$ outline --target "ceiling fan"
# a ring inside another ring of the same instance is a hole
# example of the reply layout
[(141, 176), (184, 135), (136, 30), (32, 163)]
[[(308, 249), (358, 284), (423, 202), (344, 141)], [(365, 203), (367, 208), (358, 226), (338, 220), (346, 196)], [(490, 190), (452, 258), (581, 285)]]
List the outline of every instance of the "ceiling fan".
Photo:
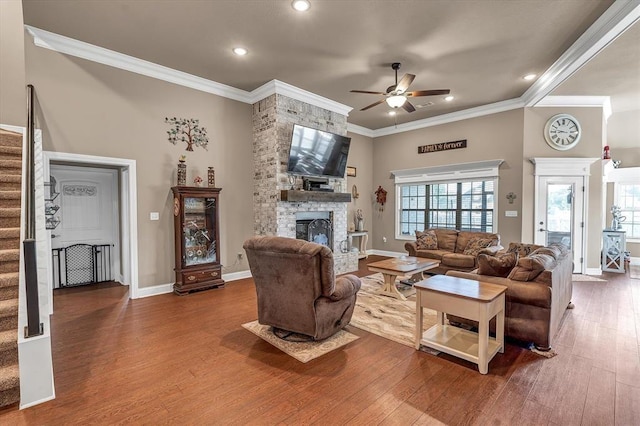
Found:
[(408, 112), (413, 112), (417, 109), (408, 101), (408, 97), (430, 96), (437, 95), (445, 95), (450, 93), (450, 89), (426, 90), (414, 91), (408, 92), (407, 90), (410, 84), (412, 83), (416, 76), (412, 74), (405, 74), (398, 82), (398, 70), (402, 64), (396, 62), (391, 65), (392, 69), (395, 70), (395, 84), (387, 88), (386, 92), (380, 92), (356, 90), (351, 90), (352, 93), (358, 93), (384, 95), (384, 98), (376, 102), (361, 109), (361, 111), (365, 111), (386, 101), (389, 106), (393, 108), (397, 108), (401, 107)]

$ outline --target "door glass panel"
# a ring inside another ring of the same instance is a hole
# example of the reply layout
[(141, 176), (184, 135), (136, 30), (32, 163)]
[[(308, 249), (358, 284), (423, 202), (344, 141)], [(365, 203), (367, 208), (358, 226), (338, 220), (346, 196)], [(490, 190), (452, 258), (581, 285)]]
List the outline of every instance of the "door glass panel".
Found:
[(556, 242), (561, 243), (572, 249), (573, 215), (573, 193), (571, 184), (557, 184), (549, 183), (547, 186), (547, 232), (546, 245)]
[(184, 217), (183, 240), (185, 257), (184, 262), (185, 266), (216, 262), (217, 260), (217, 254), (215, 230), (215, 211), (216, 207), (214, 198), (194, 197), (185, 197), (184, 202)]

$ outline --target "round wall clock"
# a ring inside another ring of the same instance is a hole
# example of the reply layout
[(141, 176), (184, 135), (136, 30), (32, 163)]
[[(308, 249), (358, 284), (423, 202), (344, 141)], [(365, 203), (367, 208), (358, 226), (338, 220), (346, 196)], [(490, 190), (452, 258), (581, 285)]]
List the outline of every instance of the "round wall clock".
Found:
[(547, 122), (544, 129), (544, 136), (548, 145), (557, 150), (567, 150), (576, 146), (580, 139), (581, 135), (581, 128), (579, 123), (576, 118), (568, 114), (559, 114), (550, 118)]

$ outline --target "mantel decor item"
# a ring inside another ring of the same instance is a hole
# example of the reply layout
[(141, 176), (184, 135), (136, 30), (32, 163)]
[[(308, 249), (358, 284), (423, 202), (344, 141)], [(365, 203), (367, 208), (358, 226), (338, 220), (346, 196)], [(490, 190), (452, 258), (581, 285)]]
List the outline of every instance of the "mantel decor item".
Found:
[(213, 188), (215, 187), (215, 172), (214, 167), (208, 167), (207, 178), (208, 176), (208, 187)]
[(356, 173), (357, 171), (356, 167), (347, 166), (346, 169), (346, 175), (349, 177), (356, 177)]
[(187, 168), (185, 161), (186, 161), (186, 156), (182, 155), (181, 155), (179, 159), (177, 171), (177, 186), (186, 186), (186, 182)]
[(202, 146), (206, 151), (208, 143), (207, 131), (204, 127), (200, 127), (198, 119), (170, 118), (165, 117), (165, 122), (173, 126), (170, 130), (167, 131), (169, 142), (175, 145), (179, 142), (183, 142), (187, 144), (186, 151), (193, 151), (193, 146)]

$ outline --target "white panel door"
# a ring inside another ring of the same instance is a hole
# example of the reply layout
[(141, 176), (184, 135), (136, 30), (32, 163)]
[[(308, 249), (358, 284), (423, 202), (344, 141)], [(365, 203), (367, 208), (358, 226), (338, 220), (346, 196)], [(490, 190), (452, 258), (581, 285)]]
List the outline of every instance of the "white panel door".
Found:
[(570, 176), (552, 177), (540, 177), (537, 199), (537, 212), (535, 234), (535, 244), (546, 245), (556, 242), (565, 244), (572, 250), (574, 261), (574, 272), (578, 273), (582, 272), (582, 262), (584, 258), (583, 250), (584, 218), (583, 178)]

